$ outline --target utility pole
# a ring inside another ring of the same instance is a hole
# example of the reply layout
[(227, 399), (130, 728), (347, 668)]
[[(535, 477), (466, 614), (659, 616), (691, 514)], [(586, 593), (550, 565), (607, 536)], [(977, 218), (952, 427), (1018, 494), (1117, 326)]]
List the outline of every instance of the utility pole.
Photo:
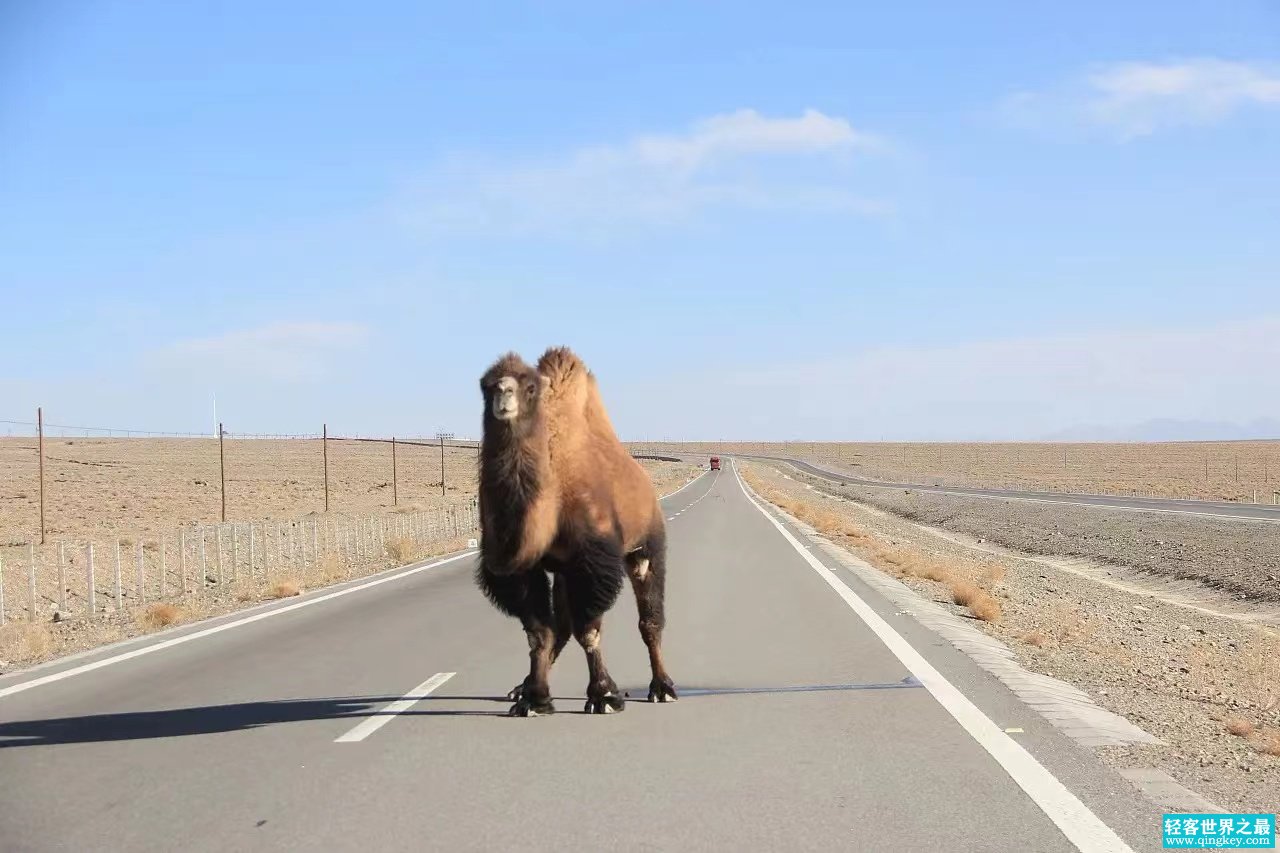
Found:
[(42, 407), (37, 407), (37, 414), (38, 440), (39, 473), (40, 521), (41, 545), (46, 544), (45, 501), (44, 450), (44, 437)]

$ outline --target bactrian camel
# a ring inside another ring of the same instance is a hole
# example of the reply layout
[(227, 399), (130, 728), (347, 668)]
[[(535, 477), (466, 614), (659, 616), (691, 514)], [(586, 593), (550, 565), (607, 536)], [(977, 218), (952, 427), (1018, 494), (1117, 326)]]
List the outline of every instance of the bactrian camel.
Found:
[(479, 477), (481, 533), (477, 584), (499, 610), (521, 621), (530, 646), (529, 675), (509, 693), (512, 716), (534, 716), (555, 711), (548, 683), (549, 671), (572, 634), (586, 653), (589, 676), (586, 713), (622, 712), (626, 703), (606, 666), (601, 648), (602, 618), (620, 596), (624, 575), (630, 578), (638, 608), (640, 633), (648, 649), (652, 676), (648, 694), (649, 702), (670, 702), (678, 696), (662, 660), (661, 639), (665, 622), (664, 601), (666, 539), (664, 518), (650, 477), (618, 440), (602, 402), (594, 375), (569, 348), (549, 348), (533, 368), (512, 352), (497, 360), (479, 380), (485, 403)]

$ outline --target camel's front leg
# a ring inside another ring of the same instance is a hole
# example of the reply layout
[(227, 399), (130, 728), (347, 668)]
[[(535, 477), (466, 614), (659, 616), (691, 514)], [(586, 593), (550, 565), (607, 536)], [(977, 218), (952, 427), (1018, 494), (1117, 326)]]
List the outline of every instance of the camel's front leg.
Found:
[[(551, 621), (554, 626), (554, 639), (547, 668), (548, 673), (558, 659), (572, 633), (567, 592), (567, 582), (561, 575), (552, 575), (551, 581), (552, 611)], [(508, 700), (518, 701), (523, 695), (529, 681), (528, 677), (514, 687), (507, 695)], [(553, 571), (554, 564), (545, 560), (543, 566), (547, 572)], [(537, 593), (540, 597), (543, 593), (540, 588)]]
[(587, 713), (611, 713), (623, 711), (626, 703), (607, 669), (600, 645), (603, 616), (616, 600), (621, 589), (624, 570), (621, 554), (613, 547), (588, 548), (583, 560), (564, 576), (568, 581), (568, 594), (573, 633), (586, 654), (589, 676), (585, 709)]
[(507, 575), (495, 574), (480, 569), (479, 580), (486, 594), (501, 610), (520, 619), (525, 631), (529, 646), (530, 665), (529, 674), (518, 688), (512, 691), (515, 701), (509, 712), (512, 716), (535, 716), (554, 712), (549, 686), (549, 672), (556, 640), (551, 605), (549, 584), (545, 573), (539, 569)]

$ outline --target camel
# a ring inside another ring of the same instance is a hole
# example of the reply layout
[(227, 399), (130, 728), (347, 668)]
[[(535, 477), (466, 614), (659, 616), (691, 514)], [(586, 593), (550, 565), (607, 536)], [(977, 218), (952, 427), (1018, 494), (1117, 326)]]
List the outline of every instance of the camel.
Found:
[(529, 675), (508, 694), (511, 716), (531, 717), (555, 712), (547, 677), (571, 634), (585, 651), (589, 675), (585, 712), (606, 714), (625, 710), (625, 700), (607, 669), (600, 646), (603, 617), (620, 595), (624, 575), (630, 579), (637, 603), (640, 634), (648, 649), (652, 677), (647, 700), (666, 703), (679, 698), (662, 659), (661, 638), (665, 622), (666, 531), (664, 518), (650, 477), (618, 440), (603, 405), (594, 375), (569, 348), (551, 347), (532, 368), (513, 352), (500, 357), (482, 376), (480, 384), (485, 403), (479, 468), (480, 556), (475, 582), (500, 611), (521, 621), (531, 650)]

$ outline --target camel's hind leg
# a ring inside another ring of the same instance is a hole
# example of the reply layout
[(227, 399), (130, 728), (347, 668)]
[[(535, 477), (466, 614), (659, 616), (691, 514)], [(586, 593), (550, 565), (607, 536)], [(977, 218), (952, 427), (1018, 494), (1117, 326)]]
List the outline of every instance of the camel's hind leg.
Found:
[(609, 542), (595, 541), (585, 546), (579, 561), (565, 575), (573, 634), (586, 654), (589, 676), (585, 713), (612, 713), (624, 710), (625, 701), (616, 684), (608, 672), (600, 646), (603, 615), (616, 601), (622, 587), (623, 559), (619, 548)]
[(639, 617), (639, 631), (648, 649), (652, 676), (648, 694), (648, 702), (661, 702), (676, 701), (678, 697), (674, 684), (665, 668), (661, 645), (662, 632), (665, 626), (665, 588), (666, 554), (665, 530), (658, 525), (643, 548), (627, 556), (627, 569), (636, 599)]

